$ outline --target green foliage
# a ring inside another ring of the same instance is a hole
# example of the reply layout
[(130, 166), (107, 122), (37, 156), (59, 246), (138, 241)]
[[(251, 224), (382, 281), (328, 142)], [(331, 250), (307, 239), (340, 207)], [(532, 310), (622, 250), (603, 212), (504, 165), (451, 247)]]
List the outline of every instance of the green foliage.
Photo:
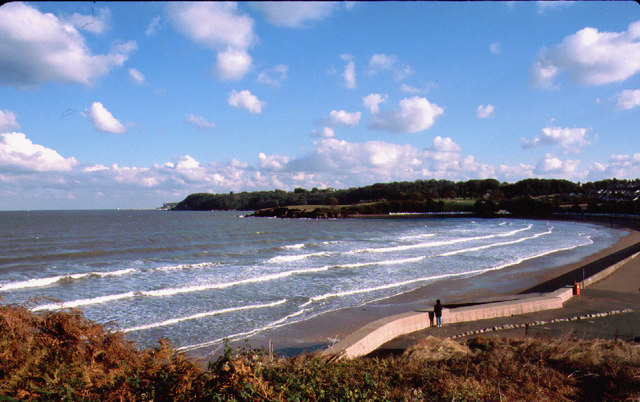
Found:
[[(302, 205), (324, 205), (328, 206), (351, 205), (357, 214), (372, 214), (394, 212), (439, 212), (474, 211), (481, 216), (491, 216), (489, 201), (514, 214), (526, 216), (547, 216), (554, 212), (567, 212), (570, 206), (578, 203), (587, 204), (587, 212), (634, 214), (640, 213), (640, 202), (636, 190), (640, 190), (640, 180), (607, 180), (578, 184), (565, 180), (532, 178), (513, 183), (501, 183), (494, 179), (474, 180), (463, 182), (454, 182), (446, 180), (419, 180), (412, 182), (377, 183), (372, 185), (341, 190), (314, 188), (310, 191), (297, 187), (292, 193), (281, 190), (222, 194), (195, 193), (190, 195), (175, 206), (173, 210), (255, 210)], [(469, 200), (467, 205), (462, 202), (456, 197)], [(432, 204), (439, 198), (444, 204)], [(473, 205), (477, 199), (483, 200), (481, 204)]]

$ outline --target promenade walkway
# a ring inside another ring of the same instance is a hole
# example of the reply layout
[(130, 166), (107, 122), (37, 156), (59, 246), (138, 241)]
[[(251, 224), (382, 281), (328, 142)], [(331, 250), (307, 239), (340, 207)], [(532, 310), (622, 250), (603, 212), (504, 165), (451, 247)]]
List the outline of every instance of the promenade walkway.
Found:
[[(527, 335), (535, 333), (542, 325), (555, 326), (566, 332), (599, 317), (606, 316), (609, 320), (616, 315), (628, 315), (640, 309), (640, 259), (634, 260), (640, 253), (640, 242), (608, 255), (565, 274), (526, 290), (520, 294), (496, 299), (483, 299), (443, 309), (443, 320), (446, 325), (441, 328), (433, 328), (433, 316), (426, 311), (413, 311), (386, 317), (368, 324), (324, 351), (323, 355), (350, 358), (369, 354), (375, 350), (397, 351), (405, 349), (412, 343), (424, 336), (459, 337), (477, 333), (501, 332), (501, 335)], [(623, 331), (628, 336), (640, 336), (640, 329), (626, 325), (609, 335), (622, 336)], [(583, 279), (583, 272), (585, 278), (581, 295), (573, 297), (573, 282)]]

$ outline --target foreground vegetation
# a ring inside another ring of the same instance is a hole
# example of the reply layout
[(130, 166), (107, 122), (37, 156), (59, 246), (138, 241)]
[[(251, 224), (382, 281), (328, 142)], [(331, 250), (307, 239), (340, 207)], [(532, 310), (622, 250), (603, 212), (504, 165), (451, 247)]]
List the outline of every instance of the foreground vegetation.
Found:
[[(513, 183), (501, 183), (494, 179), (457, 182), (445, 180), (421, 180), (410, 182), (379, 183), (368, 186), (339, 190), (335, 189), (309, 190), (298, 188), (291, 192), (281, 190), (222, 194), (195, 193), (190, 195), (173, 207), (174, 210), (254, 210), (313, 205), (322, 206), (323, 210), (305, 217), (339, 217), (356, 214), (382, 214), (392, 212), (471, 212), (479, 216), (489, 216), (500, 210), (517, 215), (546, 216), (555, 212), (640, 214), (640, 180), (618, 180), (614, 179), (579, 184), (565, 180), (547, 179), (528, 179)], [(275, 213), (270, 216), (280, 216)]]
[(139, 350), (119, 332), (112, 332), (87, 320), (78, 311), (54, 312), (33, 315), (25, 306), (0, 306), (0, 400), (141, 400), (450, 400), (637, 400), (640, 396), (640, 351), (637, 345), (618, 341), (562, 339), (515, 339), (495, 340), (475, 338), (462, 345), (452, 341), (429, 338), (400, 356), (331, 361), (312, 355), (304, 355), (292, 358), (275, 358), (259, 350), (225, 351), (224, 355), (204, 368), (186, 359), (165, 342), (152, 349)]

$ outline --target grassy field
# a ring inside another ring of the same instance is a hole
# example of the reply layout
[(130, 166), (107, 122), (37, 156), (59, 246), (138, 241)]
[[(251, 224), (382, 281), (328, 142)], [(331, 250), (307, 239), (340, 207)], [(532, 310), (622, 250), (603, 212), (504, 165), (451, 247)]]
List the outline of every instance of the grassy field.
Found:
[(582, 340), (568, 338), (540, 339), (525, 338), (500, 340), (476, 338), (462, 344), (447, 339), (427, 338), (400, 356), (333, 361), (313, 355), (303, 355), (292, 358), (278, 358), (260, 350), (247, 349), (236, 351), (227, 348), (223, 356), (203, 367), (185, 358), (166, 342), (161, 342), (156, 348), (139, 350), (119, 332), (113, 332), (87, 320), (77, 311), (51, 312), (33, 315), (25, 306), (0, 306), (0, 400), (98, 400), (102, 401), (205, 400), (551, 400), (637, 400), (640, 396), (640, 351), (637, 345), (620, 341)]

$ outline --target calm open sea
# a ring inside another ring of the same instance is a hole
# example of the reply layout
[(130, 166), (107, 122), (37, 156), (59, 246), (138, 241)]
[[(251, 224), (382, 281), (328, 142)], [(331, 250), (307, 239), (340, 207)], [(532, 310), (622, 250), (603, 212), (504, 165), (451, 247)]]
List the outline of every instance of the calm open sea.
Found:
[(166, 337), (183, 350), (219, 343), (224, 338), (241, 338), (268, 329), (304, 320), (325, 312), (359, 305), (402, 293), (443, 278), (472, 276), (558, 252), (555, 266), (575, 261), (615, 243), (625, 232), (595, 225), (571, 222), (496, 219), (478, 220), (469, 218), (451, 219), (284, 220), (267, 218), (244, 218), (240, 212), (96, 211), (37, 211), (33, 212), (0, 212), (0, 297), (4, 303), (23, 303), (32, 299), (31, 310), (40, 311), (71, 307), (81, 308), (87, 317), (99, 323), (112, 323), (143, 346), (153, 345), (160, 337)]

